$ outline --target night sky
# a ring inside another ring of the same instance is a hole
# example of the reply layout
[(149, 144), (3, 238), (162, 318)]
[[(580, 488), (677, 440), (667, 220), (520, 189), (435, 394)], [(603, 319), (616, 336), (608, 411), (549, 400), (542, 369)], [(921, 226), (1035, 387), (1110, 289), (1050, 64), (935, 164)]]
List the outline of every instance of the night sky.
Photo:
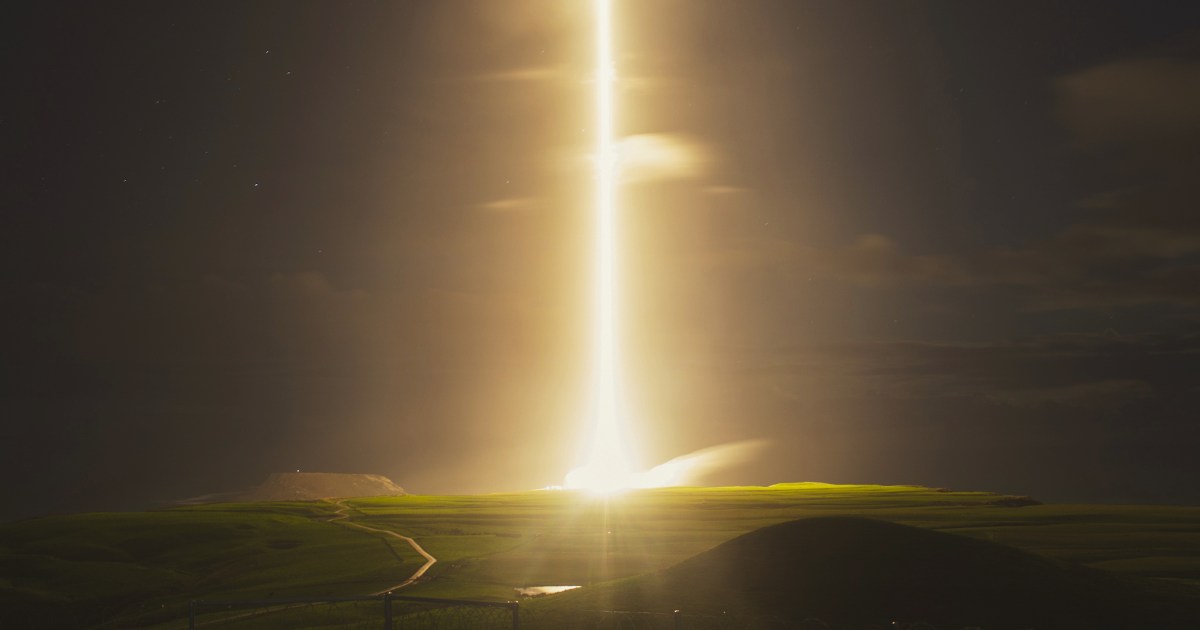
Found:
[[(521, 490), (555, 484), (580, 461), (588, 413), (593, 124), (591, 11), (587, 2), (39, 2), (6, 11), (3, 106), (3, 377), (0, 381), (2, 518), (68, 510), (128, 508), (254, 484), (276, 470), (382, 473), (417, 494)], [(1188, 2), (861, 2), (617, 0), (618, 129), (627, 163), (621, 194), (621, 349), (638, 462), (648, 466), (699, 448), (748, 438), (768, 441), (757, 460), (712, 476), (712, 483), (836, 482), (902, 483), (1026, 494), (1045, 500), (1200, 502), (1200, 100), (1200, 3)]]

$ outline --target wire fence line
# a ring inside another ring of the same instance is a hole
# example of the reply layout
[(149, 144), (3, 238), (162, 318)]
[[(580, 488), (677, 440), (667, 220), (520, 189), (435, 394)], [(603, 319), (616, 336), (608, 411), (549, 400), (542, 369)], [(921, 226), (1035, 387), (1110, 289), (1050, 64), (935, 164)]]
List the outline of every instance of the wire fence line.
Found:
[(816, 618), (800, 620), (722, 614), (718, 615), (690, 613), (684, 611), (664, 612), (605, 610), (531, 610), (514, 601), (504, 602), (416, 597), (386, 594), (375, 596), (213, 601), (197, 599), (189, 603), (188, 629), (212, 627), (220, 630), (322, 628), (345, 630), (470, 630), (530, 630), (542, 628), (572, 630), (940, 630), (925, 622), (895, 622), (880, 626), (846, 626), (831, 624)]
[(382, 626), (386, 630), (503, 630), (520, 628), (520, 612), (518, 603), (402, 596), (387, 593), (375, 596), (248, 600), (194, 600), (189, 603), (188, 629), (214, 627), (223, 630), (319, 627), (349, 630), (366, 629), (377, 630)]
[(638, 611), (600, 610), (584, 610), (571, 615), (570, 620), (566, 625), (581, 630), (729, 630), (737, 629), (756, 630), (782, 630), (786, 628), (809, 628), (785, 623), (777, 619), (740, 616), (690, 614), (680, 610), (669, 613)]
[[(719, 615), (690, 613), (680, 610), (671, 613), (638, 611), (600, 610), (584, 610), (557, 616), (552, 623), (533, 623), (538, 627), (574, 630), (939, 630), (937, 626), (924, 622), (894, 622), (877, 626), (848, 626), (832, 624), (814, 617), (799, 620), (757, 616), (724, 614)], [(525, 619), (535, 622), (551, 621), (526, 614)], [(952, 629), (955, 630), (982, 630), (974, 627)]]

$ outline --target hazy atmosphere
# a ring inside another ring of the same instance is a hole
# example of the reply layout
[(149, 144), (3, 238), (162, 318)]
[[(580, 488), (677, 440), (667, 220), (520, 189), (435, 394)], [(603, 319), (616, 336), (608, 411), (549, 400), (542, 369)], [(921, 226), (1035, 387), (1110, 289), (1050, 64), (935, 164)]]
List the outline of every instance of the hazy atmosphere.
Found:
[[(589, 411), (593, 114), (592, 34), (587, 2), (31, 2), (5, 19), (7, 94), (0, 116), (6, 159), (0, 253), (7, 270), (0, 431), (1, 518), (88, 509), (123, 509), (251, 485), (278, 471), (380, 473), (416, 494), (525, 490), (555, 484), (583, 457)], [(618, 270), (621, 365), (636, 462), (646, 467), (701, 448), (754, 438), (767, 444), (753, 460), (712, 475), (713, 484), (796, 482), (908, 484), (1003, 492), (1059, 501), (1200, 503), (1200, 70), (1200, 6), (1193, 2), (852, 2), (616, 0), (616, 130), (622, 163)]]

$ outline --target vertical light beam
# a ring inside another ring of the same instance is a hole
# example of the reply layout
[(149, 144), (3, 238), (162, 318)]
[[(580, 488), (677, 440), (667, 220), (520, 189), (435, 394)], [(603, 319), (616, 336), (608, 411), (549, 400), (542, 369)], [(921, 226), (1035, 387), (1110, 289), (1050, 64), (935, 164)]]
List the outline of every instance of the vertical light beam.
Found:
[(594, 287), (592, 344), (593, 360), (594, 429), (589, 463), (569, 473), (566, 482), (568, 486), (608, 490), (627, 486), (630, 474), (621, 435), (617, 371), (618, 367), (617, 344), (617, 213), (615, 192), (617, 161), (614, 133), (614, 97), (615, 71), (612, 56), (612, 29), (611, 0), (594, 0), (596, 49), (595, 53), (596, 131), (594, 225)]
[(595, 29), (595, 124), (596, 132), (594, 209), (593, 311), (592, 315), (593, 403), (590, 418), (593, 423), (588, 462), (567, 474), (564, 484), (567, 488), (584, 489), (605, 494), (624, 489), (674, 486), (694, 482), (695, 477), (704, 472), (746, 460), (763, 447), (762, 441), (751, 440), (711, 447), (672, 459), (649, 470), (633, 471), (627, 459), (628, 445), (625, 433), (625, 413), (620, 390), (618, 340), (618, 237), (619, 199), (617, 193), (619, 163), (615, 135), (615, 115), (614, 90), (616, 77), (613, 59), (612, 0), (593, 0)]
[(611, 0), (596, 0), (596, 124), (597, 132), (595, 226), (596, 235), (595, 258), (596, 306), (594, 336), (597, 386), (596, 431), (592, 463), (601, 467), (616, 466), (612, 473), (627, 473), (618, 415), (617, 366), (616, 210), (615, 203), (616, 153), (614, 143), (614, 119), (613, 92), (615, 72), (612, 56), (612, 31)]

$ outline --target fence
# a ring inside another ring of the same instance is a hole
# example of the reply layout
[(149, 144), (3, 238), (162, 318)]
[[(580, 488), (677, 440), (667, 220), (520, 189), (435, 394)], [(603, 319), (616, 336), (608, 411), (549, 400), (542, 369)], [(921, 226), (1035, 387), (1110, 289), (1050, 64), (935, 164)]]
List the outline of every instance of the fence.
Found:
[[(720, 615), (690, 614), (680, 610), (669, 613), (646, 612), (642, 611), (578, 611), (566, 617), (561, 617), (543, 627), (566, 628), (573, 630), (939, 630), (936, 626), (923, 622), (893, 622), (878, 628), (871, 626), (857, 626), (849, 627), (830, 624), (820, 619), (812, 618), (800, 620), (740, 615)], [(551, 621), (534, 617), (533, 621)], [(961, 630), (981, 630), (978, 628), (965, 628)]]
[[(687, 614), (679, 610), (669, 613), (610, 610), (586, 610), (567, 613), (554, 620), (553, 626), (581, 630), (781, 630), (798, 628), (795, 624), (787, 624), (775, 619), (738, 616)], [(811, 626), (812, 630), (819, 628), (823, 630), (825, 626)], [(798, 626), (804, 630), (810, 630), (810, 626)]]
[[(213, 626), (222, 630), (256, 629), (335, 628), (342, 630), (400, 630), (521, 630), (523, 621), (528, 630), (547, 628), (574, 630), (850, 630), (815, 618), (801, 621), (749, 616), (689, 614), (679, 610), (670, 613), (606, 610), (539, 610), (531, 615), (517, 603), (416, 597), (387, 594), (381, 596), (227, 601), (192, 601), (189, 605), (189, 630)], [(921, 622), (888, 624), (885, 630), (938, 630), (934, 626)], [(863, 626), (853, 630), (876, 630)]]
[(518, 602), (493, 602), (451, 599), (440, 599), (394, 595), (390, 594), (375, 596), (221, 601), (195, 600), (189, 603), (188, 628), (218, 627), (222, 630), (312, 627), (334, 627), (347, 630), (378, 630), (381, 624), (385, 630), (430, 630), (434, 629), (473, 630), (517, 630), (520, 626), (520, 612)]

